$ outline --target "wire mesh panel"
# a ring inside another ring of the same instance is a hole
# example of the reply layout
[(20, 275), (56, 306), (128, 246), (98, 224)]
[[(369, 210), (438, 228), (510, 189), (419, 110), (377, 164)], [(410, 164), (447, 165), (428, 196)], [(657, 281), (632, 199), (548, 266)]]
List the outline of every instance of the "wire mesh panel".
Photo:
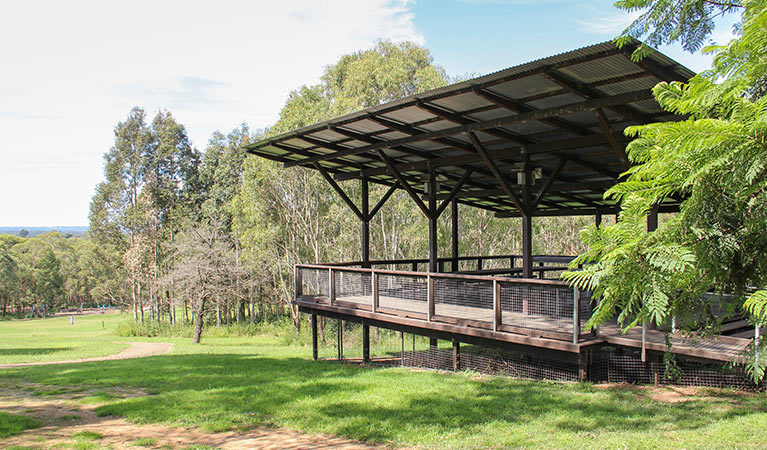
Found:
[(454, 279), (450, 278), (433, 277), (434, 293), (435, 315), (459, 319), (466, 319), (493, 323), (493, 280)]
[[(573, 312), (574, 292), (572, 288), (554, 285), (542, 285), (500, 282), (501, 308), (503, 312), (502, 317), (502, 324), (522, 328), (552, 332), (573, 333)], [(590, 316), (590, 307), (587, 300), (581, 304), (581, 311), (586, 312), (585, 317), (581, 315), (582, 322)]]
[(677, 358), (667, 363), (658, 359), (650, 360), (643, 362), (639, 356), (634, 354), (617, 354), (609, 352), (600, 352), (595, 355), (591, 377), (593, 381), (601, 381), (615, 383), (654, 384), (666, 385), (732, 388), (751, 390), (759, 389), (761, 387), (753, 383), (741, 366), (732, 366), (726, 363), (706, 362)]
[(372, 291), (371, 278), (372, 276), (370, 272), (347, 271), (334, 269), (333, 274), (334, 278), (335, 300), (359, 304), (368, 306), (372, 306)]
[(300, 283), (300, 291), (302, 297), (314, 297), (329, 298), (329, 274), (328, 269), (326, 269), (299, 267)]
[(378, 275), (379, 303), (379, 307), (409, 312), (426, 313), (427, 305), (427, 276), (402, 275), (386, 274), (383, 273)]

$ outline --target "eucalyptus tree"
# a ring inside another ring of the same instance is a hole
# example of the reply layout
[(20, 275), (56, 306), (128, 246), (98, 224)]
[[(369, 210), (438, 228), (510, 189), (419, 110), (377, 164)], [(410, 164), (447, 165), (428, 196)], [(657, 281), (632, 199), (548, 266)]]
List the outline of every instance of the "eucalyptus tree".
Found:
[[(277, 164), (258, 158), (250, 158), (245, 161), (242, 188), (233, 202), (235, 232), (240, 239), (250, 263), (269, 272), (277, 295), (289, 306), (291, 266), (298, 261), (320, 261), (358, 257), (358, 239), (356, 218), (331, 192), (317, 173), (305, 169), (281, 170)], [(318, 85), (302, 87), (290, 93), (279, 119), (266, 135), (273, 135), (353, 111), (445, 85), (448, 81), (443, 69), (433, 63), (429, 50), (412, 43), (379, 42), (374, 48), (343, 56), (338, 62), (327, 67)], [(370, 230), (387, 233), (410, 221), (412, 208), (407, 208), (406, 220), (400, 221), (401, 215), (392, 215), (382, 211), (377, 219), (389, 217), (389, 224), (374, 223)], [(297, 310), (291, 308), (291, 315), (297, 328), (299, 323)], [(359, 191), (359, 187), (344, 185), (353, 196)], [(372, 195), (382, 195), (374, 187)], [(400, 248), (388, 242), (389, 249)], [(374, 244), (383, 241), (373, 238)], [(398, 230), (388, 235), (399, 235)], [(403, 196), (396, 197), (405, 202)]]

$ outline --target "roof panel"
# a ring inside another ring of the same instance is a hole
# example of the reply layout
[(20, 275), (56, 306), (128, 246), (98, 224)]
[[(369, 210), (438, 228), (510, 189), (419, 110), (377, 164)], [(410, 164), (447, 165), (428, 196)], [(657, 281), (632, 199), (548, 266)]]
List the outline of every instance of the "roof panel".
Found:
[[(652, 71), (632, 62), (609, 41), (509, 68), (488, 75), (409, 97), (268, 138), (248, 146), (248, 152), (292, 165), (311, 167), (316, 163), (341, 180), (366, 176), (378, 183), (391, 185), (396, 177), (380, 162), (378, 151), (382, 150), (417, 192), (423, 193), (423, 179), (432, 170), (443, 179), (442, 192), (447, 194), (468, 167), (475, 170), (459, 191), (459, 201), (496, 211), (515, 212), (512, 201), (506, 195), (479, 152), (484, 151), (496, 164), (510, 189), (520, 192), (513, 166), (527, 159), (530, 168), (541, 168), (546, 179), (564, 157), (566, 163), (554, 183), (561, 187), (545, 196), (536, 211), (567, 213), (569, 207), (577, 207), (581, 213), (591, 206), (612, 204), (601, 199), (605, 182), (612, 184), (625, 166), (602, 132), (594, 110), (600, 107), (617, 134), (638, 117), (625, 107), (658, 120), (679, 120), (672, 114), (664, 114), (650, 95), (650, 88), (656, 84), (658, 71), (676, 79), (692, 77), (692, 72), (660, 53), (651, 55), (649, 62), (665, 69)], [(564, 77), (586, 92), (577, 95), (546, 77), (547, 73)], [(429, 105), (447, 110), (451, 120), (438, 117), (426, 109)], [(495, 109), (487, 98), (478, 94), (481, 89), (499, 96)], [(480, 141), (478, 150), (473, 147), (469, 131)], [(512, 100), (531, 97), (536, 98), (521, 105)], [(361, 135), (352, 140), (343, 130)], [(310, 137), (315, 144), (304, 141), (302, 137)]]

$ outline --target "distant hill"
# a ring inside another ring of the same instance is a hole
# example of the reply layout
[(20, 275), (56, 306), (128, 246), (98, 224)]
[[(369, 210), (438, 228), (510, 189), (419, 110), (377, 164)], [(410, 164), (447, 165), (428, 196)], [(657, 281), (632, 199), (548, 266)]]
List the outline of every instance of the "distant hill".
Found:
[(88, 230), (88, 226), (64, 226), (42, 227), (32, 227), (15, 226), (11, 227), (0, 227), (0, 234), (5, 234), (20, 235), (22, 230), (26, 230), (29, 237), (47, 233), (53, 231), (57, 231), (63, 234), (69, 234), (77, 236), (85, 234)]

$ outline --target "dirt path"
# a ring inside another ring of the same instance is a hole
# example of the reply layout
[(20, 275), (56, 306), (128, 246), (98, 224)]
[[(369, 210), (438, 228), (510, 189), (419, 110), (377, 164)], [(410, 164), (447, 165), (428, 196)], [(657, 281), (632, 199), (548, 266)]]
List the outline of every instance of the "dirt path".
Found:
[(72, 360), (22, 363), (0, 365), (0, 369), (18, 367), (63, 364), (69, 364), (87, 362), (112, 360), (127, 359), (144, 357), (162, 354), (169, 352), (172, 348), (172, 344), (165, 343), (143, 342), (129, 342), (130, 347), (116, 354), (100, 357), (88, 358)]
[[(43, 422), (43, 426), (0, 441), (0, 448), (16, 446), (50, 449), (70, 446), (78, 442), (77, 434), (87, 431), (103, 435), (93, 441), (100, 448), (112, 448), (116, 450), (148, 448), (162, 448), (181, 449), (197, 445), (229, 450), (262, 449), (321, 449), (360, 450), (377, 448), (351, 440), (321, 435), (308, 435), (280, 428), (259, 428), (243, 432), (208, 433), (194, 428), (171, 427), (160, 425), (137, 425), (116, 417), (98, 417), (94, 410), (99, 405), (90, 405), (77, 402), (78, 397), (91, 396), (92, 392), (79, 392), (54, 398), (31, 396), (29, 390), (35, 388), (46, 389), (40, 386), (29, 385), (0, 389), (0, 411), (33, 417)], [(146, 395), (140, 392), (131, 392), (116, 390), (113, 394), (123, 397)], [(143, 438), (143, 442), (136, 441)]]

